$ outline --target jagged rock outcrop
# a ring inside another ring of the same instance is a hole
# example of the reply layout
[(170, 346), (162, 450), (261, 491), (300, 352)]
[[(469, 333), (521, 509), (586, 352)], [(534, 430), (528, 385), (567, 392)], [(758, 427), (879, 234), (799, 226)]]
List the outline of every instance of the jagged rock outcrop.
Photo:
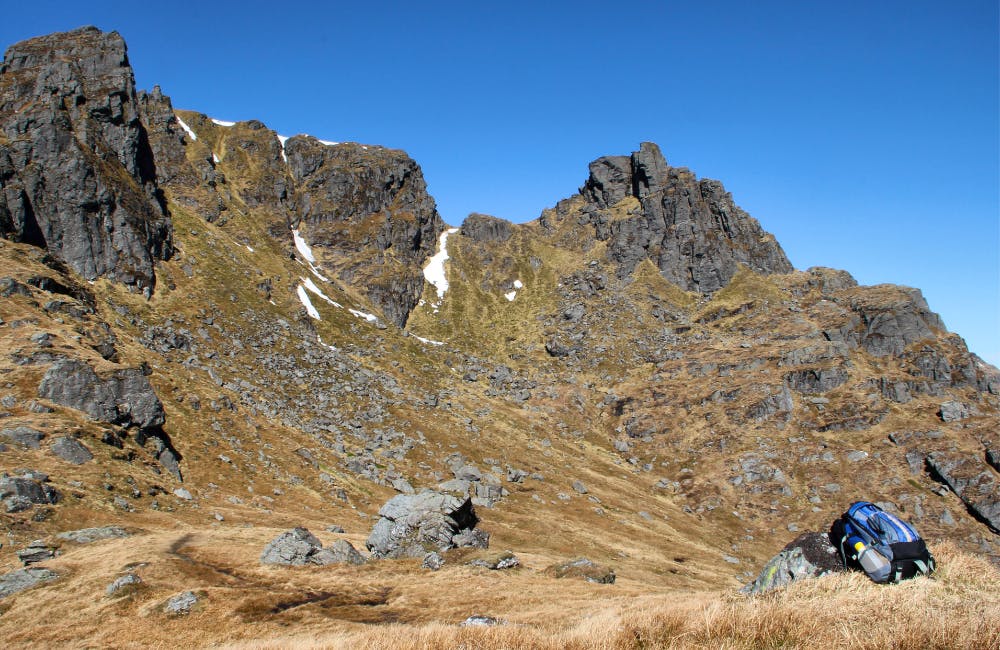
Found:
[(0, 501), (7, 513), (20, 512), (26, 510), (37, 504), (55, 504), (61, 499), (61, 495), (55, 488), (48, 484), (49, 479), (46, 474), (28, 470), (24, 470), (17, 476), (9, 476), (5, 473), (0, 475)]
[(95, 420), (127, 427), (147, 429), (161, 426), (166, 420), (163, 408), (142, 368), (129, 368), (117, 370), (102, 379), (87, 363), (73, 359), (64, 359), (52, 365), (43, 376), (38, 392), (39, 397), (82, 411)]
[(380, 518), (373, 528), (366, 545), (374, 558), (422, 558), (428, 553), (463, 546), (487, 548), (489, 535), (476, 527), (479, 520), (470, 499), (463, 500), (440, 492), (426, 490), (416, 495), (398, 494), (379, 509)]
[[(619, 277), (629, 276), (643, 259), (651, 260), (665, 278), (685, 290), (706, 293), (714, 292), (727, 284), (742, 264), (759, 273), (787, 273), (794, 270), (775, 238), (763, 231), (758, 222), (738, 207), (719, 181), (707, 179), (698, 180), (688, 169), (670, 167), (655, 143), (642, 143), (640, 150), (629, 157), (615, 156), (601, 158), (590, 164), (590, 176), (580, 192), (590, 207), (584, 211), (595, 228), (597, 239), (608, 242), (608, 258), (617, 264)], [(627, 198), (633, 198), (637, 203), (623, 215), (612, 216), (609, 212)]]
[(460, 228), (460, 234), (477, 242), (503, 242), (509, 240), (512, 235), (512, 224), (505, 220), (485, 214), (471, 213), (464, 220)]
[(297, 191), (295, 213), (304, 238), (320, 256), (323, 266), (334, 269), (341, 280), (360, 289), (372, 303), (379, 307), (390, 321), (402, 326), (421, 295), (424, 284), (422, 265), (425, 259), (434, 254), (438, 236), (445, 227), (429, 194), (419, 166), (402, 151), (351, 144), (326, 145), (312, 137), (296, 136), (285, 142), (285, 150)]
[(90, 26), (69, 32), (40, 37), (10, 46), (0, 67), (0, 234), (7, 238), (43, 247), (89, 281), (104, 276), (150, 294), (155, 284), (154, 264), (171, 256), (171, 226), (157, 182), (155, 162), (140, 115), (133, 76), (123, 39), (116, 32), (104, 33)]
[(765, 565), (756, 579), (742, 588), (740, 593), (757, 594), (784, 587), (798, 580), (813, 578), (845, 570), (839, 553), (831, 543), (828, 533), (808, 532), (800, 535), (786, 546)]

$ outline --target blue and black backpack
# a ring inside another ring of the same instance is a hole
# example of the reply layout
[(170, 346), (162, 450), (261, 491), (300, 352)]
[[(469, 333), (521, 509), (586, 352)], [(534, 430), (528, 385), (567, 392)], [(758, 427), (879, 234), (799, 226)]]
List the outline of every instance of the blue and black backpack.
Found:
[(852, 504), (846, 513), (835, 522), (831, 530), (831, 540), (838, 549), (846, 567), (859, 566), (876, 583), (893, 583), (919, 575), (931, 575), (935, 569), (935, 562), (925, 543), (913, 526), (869, 502), (861, 501)]

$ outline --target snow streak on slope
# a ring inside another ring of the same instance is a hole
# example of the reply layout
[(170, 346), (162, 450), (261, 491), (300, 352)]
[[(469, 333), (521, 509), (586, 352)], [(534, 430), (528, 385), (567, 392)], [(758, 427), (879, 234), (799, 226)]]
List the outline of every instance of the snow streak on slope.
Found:
[(214, 118), (210, 118), (213, 123), (219, 126), (230, 127), (235, 126), (236, 122), (220, 120)]
[(331, 281), (320, 273), (313, 264), (316, 260), (311, 248), (301, 235), (298, 229), (292, 231), (295, 246), (299, 253), (306, 261), (310, 269), (317, 278), (326, 283)]
[(189, 137), (193, 141), (197, 141), (197, 136), (193, 130), (178, 116), (175, 116), (179, 124)]
[(309, 316), (317, 320), (321, 320), (319, 313), (313, 305), (303, 285), (299, 284), (297, 287), (296, 291), (300, 301), (306, 309)]
[(423, 270), (424, 278), (437, 289), (438, 301), (432, 304), (435, 313), (437, 312), (443, 298), (449, 287), (446, 274), (445, 263), (449, 258), (446, 243), (449, 236), (459, 230), (456, 228), (451, 228), (441, 233), (439, 240), (439, 249), (437, 253), (431, 257), (427, 265)]

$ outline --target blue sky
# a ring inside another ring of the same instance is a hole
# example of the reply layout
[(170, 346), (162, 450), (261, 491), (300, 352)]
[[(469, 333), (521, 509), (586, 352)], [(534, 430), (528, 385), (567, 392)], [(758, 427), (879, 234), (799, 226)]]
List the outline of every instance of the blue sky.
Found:
[(609, 154), (627, 154), (645, 140), (658, 142), (671, 163), (723, 181), (738, 203), (778, 237), (796, 268), (820, 265), (846, 269), (865, 285), (889, 282), (922, 288), (932, 308), (982, 356), (1000, 366), (1000, 190), (998, 80), (998, 10), (996, 0), (840, 2), (763, 1), (649, 2), (327, 2), (321, 9), (293, 2), (6, 2), (0, 36), (3, 47), (30, 36), (92, 24), (124, 34), (140, 88), (159, 84), (177, 106), (232, 120), (257, 118), (284, 134), (307, 132), (327, 140), (350, 140), (403, 148), (420, 163), (444, 219), (455, 226), (472, 210), (527, 221), (583, 184), (590, 159)]

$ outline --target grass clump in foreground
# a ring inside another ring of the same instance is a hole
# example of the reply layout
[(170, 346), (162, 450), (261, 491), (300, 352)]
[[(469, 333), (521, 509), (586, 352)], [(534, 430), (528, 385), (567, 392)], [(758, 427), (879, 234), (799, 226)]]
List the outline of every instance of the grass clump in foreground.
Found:
[(568, 616), (553, 604), (551, 611), (533, 611), (529, 619), (489, 628), (436, 623), (421, 626), (383, 625), (332, 635), (290, 636), (235, 646), (246, 648), (332, 648), (432, 650), (437, 648), (524, 649), (592, 649), (625, 650), (648, 648), (835, 648), (869, 649), (1000, 648), (1000, 571), (984, 559), (960, 552), (947, 541), (933, 549), (940, 567), (934, 579), (921, 577), (895, 585), (876, 585), (861, 573), (838, 574), (794, 584), (786, 589), (751, 598), (734, 594), (700, 593), (647, 596), (627, 601), (614, 601), (566, 626)]

